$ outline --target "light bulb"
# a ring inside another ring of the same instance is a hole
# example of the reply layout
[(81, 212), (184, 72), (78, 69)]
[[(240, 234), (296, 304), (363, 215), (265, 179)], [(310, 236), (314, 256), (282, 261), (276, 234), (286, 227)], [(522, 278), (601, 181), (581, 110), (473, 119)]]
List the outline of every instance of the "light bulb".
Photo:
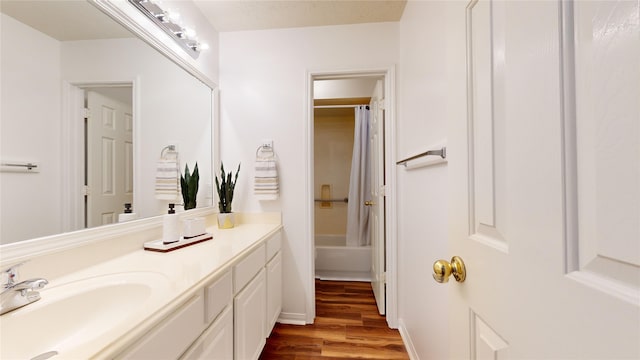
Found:
[(194, 30), (191, 28), (184, 28), (184, 34), (189, 38), (195, 38), (196, 34), (195, 30)]
[(179, 13), (172, 10), (167, 10), (166, 12), (167, 16), (171, 21), (176, 22), (180, 19), (180, 15)]

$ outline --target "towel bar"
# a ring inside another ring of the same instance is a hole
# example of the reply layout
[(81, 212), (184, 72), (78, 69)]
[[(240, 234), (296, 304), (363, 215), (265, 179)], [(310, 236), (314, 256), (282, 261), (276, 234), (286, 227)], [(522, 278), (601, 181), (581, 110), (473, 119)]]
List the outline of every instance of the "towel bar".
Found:
[(9, 162), (4, 162), (0, 163), (0, 168), (4, 173), (4, 171), (13, 172), (39, 172), (39, 167), (37, 163), (31, 162), (11, 162), (7, 161)]
[(408, 158), (401, 160), (396, 163), (398, 165), (402, 165), (407, 166), (407, 162), (412, 160), (426, 156), (439, 156), (443, 159), (447, 158), (446, 157), (446, 147), (443, 147), (439, 150), (430, 150), (417, 155), (412, 156)]
[(28, 169), (26, 170), (31, 170), (38, 167), (38, 165), (37, 164), (29, 163), (2, 163), (1, 166), (14, 167), (23, 167)]

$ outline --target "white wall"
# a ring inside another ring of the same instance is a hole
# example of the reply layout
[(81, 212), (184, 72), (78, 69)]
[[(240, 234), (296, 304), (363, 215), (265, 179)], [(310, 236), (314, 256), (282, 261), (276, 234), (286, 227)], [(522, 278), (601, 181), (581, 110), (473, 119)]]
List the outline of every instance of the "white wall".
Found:
[[(40, 173), (0, 173), (0, 243), (6, 243), (60, 232), (62, 227), (60, 211), (60, 155), (61, 151), (60, 136), (61, 113), (60, 96), (60, 42), (45, 35), (3, 14), (0, 13), (2, 57), (1, 65), (0, 160), (36, 161), (40, 163)], [(8, 226), (12, 224), (20, 224), (23, 226)]]
[[(305, 207), (307, 163), (306, 103), (307, 71), (354, 70), (366, 68), (384, 68), (397, 62), (397, 23), (370, 24), (220, 33), (221, 138), (221, 158), (229, 169), (241, 162), (242, 166), (234, 202), (234, 211), (282, 211), (284, 228), (283, 261), (284, 271), (283, 316), (305, 320), (310, 309), (305, 308), (313, 293), (306, 286), (312, 276), (309, 266), (311, 261), (309, 248), (312, 240), (306, 237), (308, 215)], [(278, 159), (281, 193), (278, 201), (259, 202), (252, 193), (253, 162), (256, 149), (264, 138), (273, 139)]]
[[(398, 157), (402, 158), (425, 151), (432, 145), (446, 139), (450, 121), (465, 117), (465, 2), (446, 1), (409, 1), (399, 25), (398, 106), (397, 137)], [(410, 351), (415, 358), (426, 359), (445, 359), (449, 357), (448, 342), (448, 312), (447, 301), (449, 288), (456, 283), (439, 284), (432, 280), (432, 263), (440, 258), (449, 260), (453, 256), (448, 249), (448, 173), (446, 164), (407, 170), (401, 167), (397, 168), (398, 216), (398, 274), (399, 324), (403, 335), (410, 345)], [(449, 159), (456, 157), (456, 149), (448, 147)]]

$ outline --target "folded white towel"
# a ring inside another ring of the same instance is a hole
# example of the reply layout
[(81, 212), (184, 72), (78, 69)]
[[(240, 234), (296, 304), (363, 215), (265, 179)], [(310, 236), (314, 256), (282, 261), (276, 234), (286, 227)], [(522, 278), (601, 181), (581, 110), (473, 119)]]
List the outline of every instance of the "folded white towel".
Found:
[(156, 199), (163, 200), (175, 200), (179, 195), (179, 165), (177, 159), (160, 159), (157, 163), (157, 167), (155, 185), (155, 193)]
[(279, 186), (276, 162), (275, 158), (259, 158), (256, 159), (255, 168), (254, 192), (259, 200), (274, 200), (278, 198), (279, 192)]

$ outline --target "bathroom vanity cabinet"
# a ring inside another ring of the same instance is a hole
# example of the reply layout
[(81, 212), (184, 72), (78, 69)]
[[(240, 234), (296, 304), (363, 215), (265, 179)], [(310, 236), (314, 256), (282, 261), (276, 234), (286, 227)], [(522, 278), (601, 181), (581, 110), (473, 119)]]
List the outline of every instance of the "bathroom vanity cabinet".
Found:
[[(162, 218), (151, 218), (91, 230), (85, 233), (60, 236), (54, 244), (48, 238), (25, 245), (3, 248), (3, 263), (9, 265), (29, 260), (22, 268), (24, 278), (44, 277), (50, 283), (40, 291), (41, 300), (2, 316), (0, 322), (3, 331), (0, 359), (32, 359), (55, 353), (59, 358), (74, 359), (229, 359), (250, 360), (258, 357), (281, 311), (282, 295), (282, 222), (280, 213), (260, 213), (236, 214), (237, 225), (232, 229), (219, 229), (212, 209), (193, 210), (180, 215), (184, 218), (203, 216), (214, 239), (166, 253), (143, 251), (143, 243), (155, 240), (162, 225)], [(43, 330), (34, 336), (34, 328)], [(61, 248), (58, 242), (63, 242), (67, 247)]]
[(123, 359), (154, 359), (158, 358), (177, 359), (231, 359), (246, 360), (258, 358), (280, 313), (282, 304), (282, 282), (281, 233), (278, 231), (246, 253), (233, 260), (229, 266), (218, 271), (216, 276), (176, 309), (133, 345), (129, 347), (116, 358)]

